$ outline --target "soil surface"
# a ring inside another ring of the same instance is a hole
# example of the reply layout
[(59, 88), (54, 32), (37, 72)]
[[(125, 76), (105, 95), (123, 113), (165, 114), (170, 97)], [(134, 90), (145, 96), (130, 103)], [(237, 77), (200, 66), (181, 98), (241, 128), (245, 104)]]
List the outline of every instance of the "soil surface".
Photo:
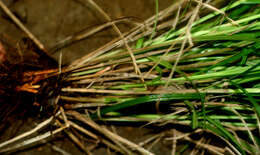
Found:
[[(49, 50), (57, 44), (61, 40), (78, 32), (90, 30), (99, 25), (106, 23), (106, 21), (103, 16), (98, 13), (91, 5), (87, 3), (87, 0), (46, 0), (42, 1), (28, 0), (4, 0), (5, 4), (15, 13), (24, 24), (45, 46)], [(146, 19), (155, 14), (155, 0), (147, 0), (143, 1), (137, 0), (113, 0), (113, 3), (109, 0), (95, 0), (96, 3), (111, 17), (112, 21), (123, 18), (132, 18), (136, 21), (141, 23)], [(118, 36), (112, 29), (108, 28), (90, 37), (61, 50), (63, 53), (63, 63), (67, 64), (72, 61), (101, 46)], [(13, 46), (16, 46), (16, 43), (26, 36), (16, 25), (12, 23), (8, 17), (1, 12), (2, 19), (0, 18), (1, 25), (0, 26), (0, 34), (4, 35), (12, 40)], [(159, 2), (160, 11), (174, 2), (170, 0), (164, 0)], [(123, 32), (129, 29), (134, 25), (127, 22), (119, 25), (121, 31)], [(59, 56), (58, 52), (54, 52), (50, 51), (57, 60)]]
[[(46, 48), (57, 61), (61, 51), (62, 53), (62, 63), (67, 64), (98, 48), (118, 36), (112, 29), (108, 28), (90, 37), (71, 45), (56, 52), (51, 50), (59, 41), (78, 32), (91, 30), (93, 28), (106, 22), (103, 16), (98, 13), (86, 0), (2, 0), (11, 10), (36, 37), (44, 44)], [(94, 0), (113, 20), (130, 17), (141, 23), (146, 19), (155, 14), (155, 0)], [(25, 150), (14, 153), (20, 155), (24, 155), (35, 154), (39, 155), (52, 154), (62, 154), (54, 148), (59, 148), (71, 154), (83, 154), (67, 136), (61, 134), (50, 139), (47, 143)], [(29, 118), (19, 114), (5, 131), (1, 133), (0, 142), (25, 132), (33, 128), (40, 122), (44, 120), (36, 115), (29, 115)], [(25, 37), (28, 37), (0, 10), (0, 34), (1, 40), (5, 40), (9, 45), (11, 47), (17, 48), (20, 41)], [(116, 130), (118, 134), (129, 139), (130, 140), (137, 143), (142, 141), (155, 134), (153, 130), (145, 128), (116, 126)], [(150, 149), (156, 154), (170, 154), (171, 146), (166, 143), (160, 142)], [(159, 0), (159, 9), (161, 10), (173, 3), (173, 0)], [(10, 61), (19, 61), (15, 59), (27, 58), (29, 62), (32, 57), (32, 53), (22, 51), (21, 56)], [(133, 27), (133, 24), (127, 22), (119, 25), (121, 31), (123, 32)], [(100, 146), (92, 153), (97, 154), (108, 154), (106, 147)]]

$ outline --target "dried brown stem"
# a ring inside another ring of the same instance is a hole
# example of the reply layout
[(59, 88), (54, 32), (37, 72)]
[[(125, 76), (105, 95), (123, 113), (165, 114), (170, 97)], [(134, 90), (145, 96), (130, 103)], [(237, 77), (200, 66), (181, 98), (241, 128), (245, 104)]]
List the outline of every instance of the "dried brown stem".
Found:
[(113, 141), (117, 141), (129, 147), (134, 150), (136, 150), (143, 154), (147, 154), (152, 155), (152, 153), (137, 145), (123, 138), (118, 135), (117, 135), (105, 128), (100, 127), (100, 126), (91, 120), (84, 117), (80, 114), (74, 111), (69, 111), (71, 112), (67, 112), (68, 114), (73, 116), (74, 117), (78, 120), (81, 121), (96, 130), (103, 134), (105, 136)]

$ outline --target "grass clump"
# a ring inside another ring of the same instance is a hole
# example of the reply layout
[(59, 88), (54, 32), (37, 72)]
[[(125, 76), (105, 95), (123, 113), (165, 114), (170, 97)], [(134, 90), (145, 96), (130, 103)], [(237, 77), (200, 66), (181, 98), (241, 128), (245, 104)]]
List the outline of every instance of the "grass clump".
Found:
[[(63, 82), (70, 86), (62, 87), (59, 98), (59, 104), (64, 106), (65, 112), (61, 110), (65, 125), (67, 120), (66, 115), (71, 116), (104, 134), (112, 134), (106, 130), (102, 130), (93, 124), (92, 120), (96, 121), (136, 123), (142, 123), (146, 125), (154, 125), (167, 126), (171, 124), (183, 126), (178, 130), (179, 138), (173, 137), (175, 145), (182, 140), (188, 142), (177, 151), (173, 149), (174, 153), (179, 154), (188, 149), (190, 145), (195, 145), (195, 149), (208, 151), (215, 154), (258, 154), (260, 143), (259, 135), (260, 129), (259, 119), (260, 115), (259, 95), (260, 91), (260, 51), (260, 2), (256, 0), (240, 0), (227, 2), (219, 9), (210, 4), (198, 0), (188, 1), (184, 0), (160, 12), (158, 10), (158, 0), (156, 4), (156, 15), (127, 33), (121, 34), (119, 40), (109, 43), (109, 47), (105, 46), (72, 63), (68, 68), (60, 69), (60, 73), (65, 73), (66, 77)], [(199, 134), (210, 134), (209, 138), (193, 138)], [(213, 137), (221, 141), (221, 146), (215, 145)], [(138, 148), (139, 152), (146, 154), (146, 150)], [(117, 139), (121, 143), (126, 145), (125, 141)], [(123, 149), (122, 153), (129, 152)], [(147, 27), (147, 31), (142, 30)], [(130, 143), (129, 145), (136, 147)]]
[[(62, 91), (71, 94), (80, 93), (85, 94), (98, 93), (107, 99), (105, 104), (112, 103), (108, 107), (102, 108), (90, 116), (93, 120), (135, 122), (146, 122), (159, 123), (170, 121), (190, 125), (194, 130), (199, 129), (207, 130), (222, 138), (233, 153), (244, 154), (256, 154), (259, 150), (259, 118), (260, 114), (259, 99), (259, 80), (260, 70), (259, 65), (260, 31), (260, 15), (259, 2), (255, 1), (232, 1), (220, 10), (210, 5), (196, 1), (191, 5), (196, 5), (191, 12), (187, 5), (179, 9), (180, 17), (175, 16), (175, 20), (179, 22), (172, 28), (152, 39), (144, 36), (138, 40), (136, 46), (132, 46), (137, 64), (142, 74), (135, 74), (131, 59), (124, 49), (108, 52), (87, 62), (88, 65), (83, 67), (79, 70), (75, 69), (68, 79), (78, 86), (74, 88), (63, 88)], [(214, 12), (197, 19), (199, 12), (203, 8)], [(239, 131), (244, 133), (240, 135), (251, 135), (246, 138), (238, 135)], [(155, 106), (157, 111), (149, 112), (152, 106)], [(148, 110), (137, 110), (146, 106)], [(126, 111), (136, 109), (136, 112), (127, 112)], [(158, 20), (157, 27), (161, 24)], [(189, 11), (193, 14), (187, 15)], [(103, 69), (104, 73), (99, 74)]]

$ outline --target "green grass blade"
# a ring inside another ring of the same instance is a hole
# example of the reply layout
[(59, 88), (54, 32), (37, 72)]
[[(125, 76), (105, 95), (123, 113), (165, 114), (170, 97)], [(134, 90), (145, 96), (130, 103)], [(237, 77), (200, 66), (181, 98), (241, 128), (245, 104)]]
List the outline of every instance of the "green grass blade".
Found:
[(254, 52), (253, 50), (243, 49), (241, 52), (226, 59), (216, 64), (209, 67), (208, 68), (201, 71), (195, 74), (196, 75), (198, 75), (206, 72), (218, 66), (224, 66), (231, 63), (232, 62), (233, 62), (240, 59), (244, 56), (246, 56), (251, 53)]
[(260, 106), (251, 94), (250, 93), (249, 94), (247, 90), (235, 83), (231, 81), (230, 82), (230, 83), (238, 88), (247, 96), (249, 100), (252, 104), (253, 105), (256, 112), (259, 118), (260, 118)]
[(142, 48), (144, 43), (144, 38), (143, 37), (139, 39), (138, 38), (136, 45), (136, 49)]
[(260, 1), (258, 0), (245, 0), (245, 1), (241, 3), (245, 4), (260, 4)]
[[(221, 132), (222, 136), (223, 136), (234, 144), (236, 145), (236, 147), (240, 152), (241, 153), (244, 155), (246, 154), (243, 148), (242, 147), (233, 135), (226, 130), (221, 124), (219, 121), (211, 119), (210, 117), (207, 117), (207, 121), (211, 124), (215, 126), (219, 131), (218, 130), (219, 135)], [(216, 130), (215, 131), (216, 133)]]
[(192, 118), (191, 116), (192, 120), (191, 123), (192, 129), (194, 129), (198, 128), (199, 124), (198, 121), (198, 117), (196, 111), (196, 110), (193, 104), (188, 101), (183, 102), (187, 105), (192, 113)]
[[(105, 108), (100, 110), (99, 115), (100, 113), (100, 117), (101, 116), (109, 112), (112, 112), (117, 111), (121, 109), (123, 109), (141, 104), (157, 101), (162, 101), (177, 100), (181, 100), (196, 99), (200, 99), (200, 95), (196, 93), (190, 93), (188, 94), (169, 94), (157, 95), (153, 95), (141, 97), (128, 101), (123, 102), (110, 107)], [(93, 118), (97, 118), (98, 114), (97, 113), (92, 115)]]

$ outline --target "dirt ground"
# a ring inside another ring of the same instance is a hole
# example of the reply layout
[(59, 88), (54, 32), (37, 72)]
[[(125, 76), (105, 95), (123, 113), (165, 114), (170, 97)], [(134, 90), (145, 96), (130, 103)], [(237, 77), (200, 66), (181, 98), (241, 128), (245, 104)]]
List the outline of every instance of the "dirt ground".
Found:
[[(60, 51), (63, 53), (62, 60), (63, 64), (68, 64), (74, 60), (94, 50), (115, 38), (118, 35), (110, 29), (107, 29), (81, 41), (75, 43), (57, 52), (51, 50), (59, 41), (69, 36), (81, 31), (87, 31), (106, 22), (103, 16), (98, 13), (92, 6), (87, 3), (87, 0), (2, 0), (23, 23), (46, 47), (55, 59), (58, 59)], [(106, 13), (114, 20), (122, 18), (126, 18), (131, 17), (140, 23), (155, 13), (155, 0), (95, 0), (96, 3), (103, 8)], [(55, 150), (55, 146), (71, 154), (84, 154), (70, 141), (71, 140), (62, 134), (54, 137), (46, 144), (15, 153), (19, 155), (24, 155), (35, 154), (39, 155), (52, 154), (62, 154)], [(15, 48), (20, 41), (27, 36), (0, 10), (0, 36), (2, 40), (7, 40), (10, 45)], [(17, 116), (17, 120), (3, 133), (0, 139), (1, 142), (5, 140), (35, 127), (37, 123), (41, 121), (37, 116), (27, 119), (22, 116)], [(137, 143), (153, 135), (152, 130), (144, 128), (130, 127), (121, 127), (117, 126), (116, 129), (118, 134), (129, 139), (130, 140)], [(156, 154), (170, 154), (170, 145), (160, 142), (151, 149)], [(160, 11), (173, 3), (173, 0), (159, 0), (159, 5)], [(120, 28), (122, 32), (130, 29), (133, 25), (129, 23), (120, 24)], [(96, 154), (107, 154), (107, 149), (101, 146), (93, 152)], [(31, 59), (29, 53), (22, 51), (22, 57)]]
[[(5, 4), (22, 20), (25, 25), (49, 50), (56, 45), (56, 43), (65, 38), (78, 32), (85, 30), (85, 31), (90, 30), (96, 26), (104, 24), (106, 21), (103, 16), (98, 13), (92, 6), (87, 3), (87, 0), (46, 0), (42, 1), (28, 0), (4, 0)], [(106, 0), (96, 0), (95, 2), (110, 16), (112, 20), (131, 17), (137, 22), (141, 22), (155, 14), (155, 0), (147, 0), (143, 1), (137, 0), (113, 0), (113, 2)], [(72, 61), (101, 46), (119, 36), (111, 29), (106, 29), (82, 41), (76, 43), (66, 48), (62, 49), (63, 55), (63, 63), (67, 64)], [(13, 45), (26, 36), (17, 26), (12, 23), (6, 16), (2, 14), (0, 29), (0, 33), (5, 35), (13, 40)], [(168, 0), (162, 0), (159, 5), (160, 10), (170, 5), (174, 1)], [(130, 29), (133, 25), (129, 23), (120, 24), (121, 31), (123, 32)], [(60, 52), (55, 52), (54, 57), (58, 58)]]

